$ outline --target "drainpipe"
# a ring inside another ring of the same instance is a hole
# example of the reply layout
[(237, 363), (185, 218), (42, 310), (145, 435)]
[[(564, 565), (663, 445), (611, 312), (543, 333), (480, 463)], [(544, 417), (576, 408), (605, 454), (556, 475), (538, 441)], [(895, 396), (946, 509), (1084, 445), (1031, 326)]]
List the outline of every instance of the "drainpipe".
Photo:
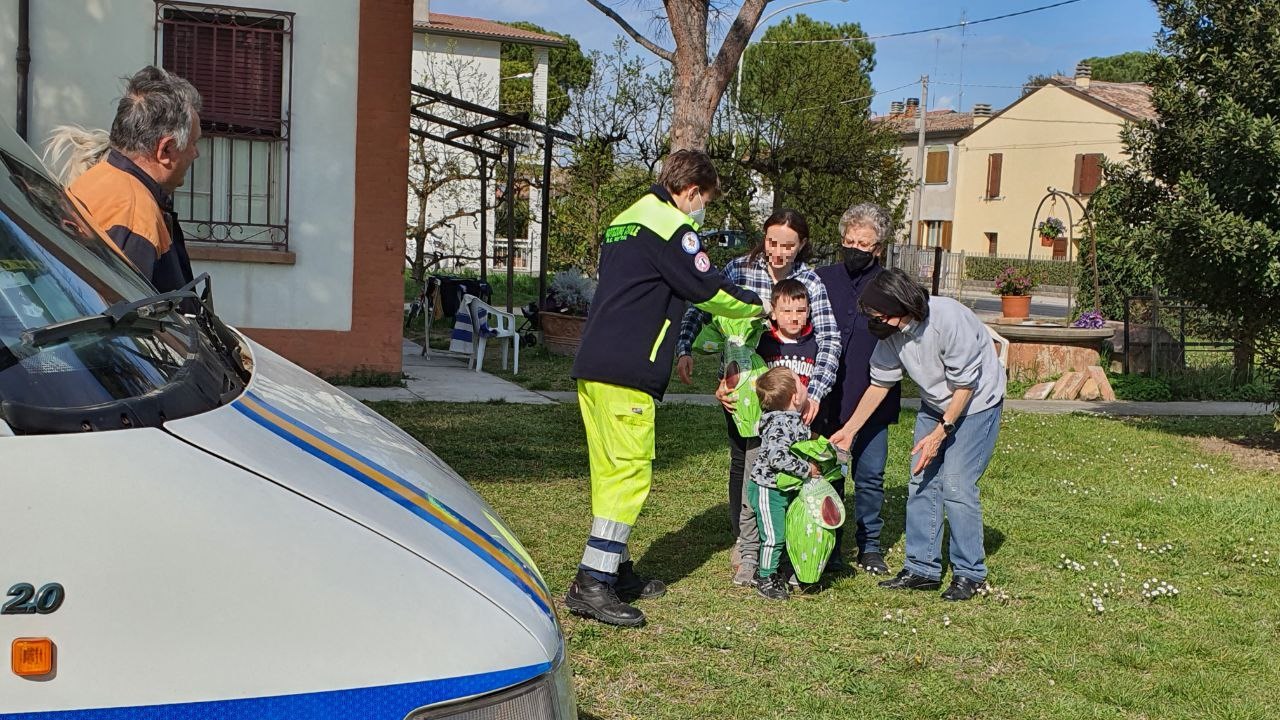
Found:
[(31, 59), (29, 31), (29, 18), (30, 4), (29, 0), (19, 0), (18, 13), (18, 38), (16, 58), (17, 82), (16, 113), (16, 131), (26, 141), (28, 132), (29, 80), (30, 63)]

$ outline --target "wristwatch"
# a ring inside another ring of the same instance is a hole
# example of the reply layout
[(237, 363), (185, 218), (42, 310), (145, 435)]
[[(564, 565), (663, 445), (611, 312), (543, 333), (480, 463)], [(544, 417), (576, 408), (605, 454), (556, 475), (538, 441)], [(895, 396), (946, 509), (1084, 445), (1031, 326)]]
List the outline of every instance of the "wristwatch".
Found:
[(945, 436), (949, 437), (953, 435), (956, 429), (955, 423), (948, 421), (944, 420), (941, 424)]

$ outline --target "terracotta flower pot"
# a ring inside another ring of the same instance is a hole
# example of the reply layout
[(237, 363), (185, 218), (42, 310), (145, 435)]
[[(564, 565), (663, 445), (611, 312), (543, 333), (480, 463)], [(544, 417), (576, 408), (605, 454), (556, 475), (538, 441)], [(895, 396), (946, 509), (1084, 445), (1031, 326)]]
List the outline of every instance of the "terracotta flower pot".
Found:
[(1002, 316), (1009, 318), (1025, 318), (1030, 316), (1031, 295), (1001, 295), (1002, 311)]
[(559, 313), (539, 312), (539, 323), (542, 329), (543, 341), (548, 351), (554, 354), (569, 356), (575, 355), (579, 345), (582, 331), (586, 317)]
[(1041, 235), (1040, 237), (1041, 245), (1045, 247), (1052, 247), (1057, 239), (1048, 235)]

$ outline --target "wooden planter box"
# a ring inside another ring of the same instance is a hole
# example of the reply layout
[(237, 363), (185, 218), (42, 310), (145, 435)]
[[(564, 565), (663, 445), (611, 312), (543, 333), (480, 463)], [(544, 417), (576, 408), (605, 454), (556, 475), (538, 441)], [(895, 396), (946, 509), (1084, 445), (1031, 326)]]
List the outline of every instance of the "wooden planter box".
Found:
[(539, 323), (542, 329), (543, 341), (548, 351), (554, 354), (569, 356), (575, 355), (579, 346), (582, 330), (586, 321), (585, 317), (559, 313), (539, 312)]

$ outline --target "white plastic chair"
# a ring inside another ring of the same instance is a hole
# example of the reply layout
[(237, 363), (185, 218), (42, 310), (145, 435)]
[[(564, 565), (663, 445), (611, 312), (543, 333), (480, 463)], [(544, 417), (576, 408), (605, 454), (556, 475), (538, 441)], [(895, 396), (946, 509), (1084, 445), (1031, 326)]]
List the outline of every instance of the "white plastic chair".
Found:
[(1004, 337), (988, 325), (984, 325), (987, 329), (993, 341), (999, 345), (998, 355), (999, 361), (1002, 367), (1007, 368), (1008, 356), (1010, 343), (1008, 339)]
[[(501, 366), (503, 370), (507, 369), (509, 347), (514, 346), (513, 374), (519, 374), (519, 352), (520, 338), (516, 328), (516, 319), (515, 315), (497, 309), (474, 296), (468, 296), (470, 300), (468, 307), (472, 319), (474, 368), (476, 372), (480, 372), (485, 355), (486, 345), (490, 338), (502, 341), (501, 354)], [(481, 331), (487, 326), (489, 333)]]

